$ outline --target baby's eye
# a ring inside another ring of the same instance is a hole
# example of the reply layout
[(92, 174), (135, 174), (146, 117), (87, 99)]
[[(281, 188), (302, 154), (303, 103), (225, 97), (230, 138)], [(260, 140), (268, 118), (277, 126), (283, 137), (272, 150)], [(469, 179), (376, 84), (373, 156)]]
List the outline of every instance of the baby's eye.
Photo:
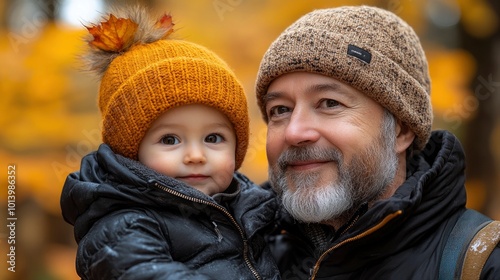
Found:
[(167, 145), (175, 145), (180, 143), (180, 141), (176, 136), (170, 135), (164, 135), (160, 140), (161, 143)]
[(269, 111), (269, 117), (275, 116), (279, 116), (280, 115), (291, 111), (288, 107), (280, 105), (272, 107)]
[(224, 139), (220, 134), (214, 133), (205, 137), (205, 142), (210, 143), (219, 143), (225, 140)]
[(332, 99), (325, 99), (320, 102), (320, 107), (329, 108), (335, 107), (341, 104), (337, 101)]

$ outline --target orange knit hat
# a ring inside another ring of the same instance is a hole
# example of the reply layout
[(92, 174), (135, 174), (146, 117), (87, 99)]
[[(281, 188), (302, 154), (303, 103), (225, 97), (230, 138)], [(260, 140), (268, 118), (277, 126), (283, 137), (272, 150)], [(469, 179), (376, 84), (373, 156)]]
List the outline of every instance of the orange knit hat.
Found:
[[(237, 169), (241, 166), (248, 147), (249, 131), (249, 122), (247, 102), (243, 88), (233, 72), (223, 60), (214, 53), (206, 48), (190, 42), (164, 38), (173, 30), (170, 16), (165, 15), (154, 25), (163, 31), (160, 39), (148, 38), (141, 41), (137, 39), (150, 35), (144, 32), (157, 33), (159, 32), (150, 28), (152, 22), (144, 22), (144, 11), (134, 11), (127, 17), (118, 18), (111, 15), (108, 22), (114, 22), (115, 30), (122, 31), (122, 37), (126, 37), (128, 33), (135, 33), (134, 42), (128, 44), (126, 39), (108, 40), (112, 46), (116, 41), (123, 49), (113, 54), (108, 64), (102, 62), (102, 56), (111, 53), (107, 51), (89, 59), (94, 65), (95, 71), (101, 68), (102, 76), (99, 93), (98, 104), (103, 117), (102, 141), (107, 144), (117, 153), (133, 159), (137, 159), (139, 145), (153, 121), (168, 109), (189, 104), (203, 104), (218, 109), (228, 118), (234, 128), (237, 139), (235, 164)], [(106, 23), (102, 23), (102, 28), (98, 30), (91, 30), (100, 26), (89, 28), (94, 40), (101, 38), (107, 40), (101, 34), (106, 27)], [(127, 25), (137, 24), (137, 30), (130, 31)]]

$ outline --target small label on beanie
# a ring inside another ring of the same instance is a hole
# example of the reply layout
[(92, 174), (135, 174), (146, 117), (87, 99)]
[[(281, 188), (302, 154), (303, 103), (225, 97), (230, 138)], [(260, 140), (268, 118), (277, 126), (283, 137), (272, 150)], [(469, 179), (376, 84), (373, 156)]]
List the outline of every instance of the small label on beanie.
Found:
[(349, 44), (348, 47), (347, 54), (355, 57), (361, 60), (366, 63), (370, 63), (371, 59), (371, 53), (365, 50), (354, 45)]

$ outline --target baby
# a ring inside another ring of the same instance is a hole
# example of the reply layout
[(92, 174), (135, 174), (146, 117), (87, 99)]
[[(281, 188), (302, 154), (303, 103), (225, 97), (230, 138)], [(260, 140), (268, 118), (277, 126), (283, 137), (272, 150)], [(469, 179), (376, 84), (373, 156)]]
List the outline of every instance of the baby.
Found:
[(264, 239), (265, 233), (271, 229), (278, 204), (272, 192), (256, 185), (238, 171), (247, 150), (249, 135), (249, 121), (246, 97), (242, 86), (226, 63), (205, 47), (187, 41), (168, 38), (173, 29), (171, 18), (167, 14), (154, 23), (143, 9), (128, 8), (122, 16), (113, 12), (105, 22), (87, 28), (92, 36), (89, 40), (90, 49), (85, 55), (93, 70), (101, 74), (98, 104), (103, 118), (102, 143), (98, 149), (83, 158), (80, 171), (69, 175), (64, 185), (61, 198), (61, 206), (64, 219), (73, 226), (78, 248), (76, 260), (77, 274), (84, 279), (279, 279), (279, 273)]

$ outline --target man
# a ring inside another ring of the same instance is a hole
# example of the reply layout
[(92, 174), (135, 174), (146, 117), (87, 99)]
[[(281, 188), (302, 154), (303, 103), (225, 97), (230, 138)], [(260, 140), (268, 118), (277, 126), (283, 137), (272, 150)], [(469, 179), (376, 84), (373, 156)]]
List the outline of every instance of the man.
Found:
[[(283, 279), (411, 279), (437, 279), (444, 248), (450, 232), (465, 209), (466, 197), (464, 185), (464, 153), (458, 139), (450, 133), (443, 131), (431, 132), (432, 114), (430, 99), (430, 82), (426, 57), (416, 34), (410, 26), (394, 14), (378, 8), (359, 6), (312, 11), (292, 24), (273, 42), (262, 60), (256, 83), (257, 101), (268, 126), (267, 151), (269, 166), (269, 183), (281, 198), (284, 209), (294, 218), (282, 221), (283, 233), (274, 240)], [(481, 273), (481, 279), (500, 279), (500, 248), (496, 248), (491, 254)]]

